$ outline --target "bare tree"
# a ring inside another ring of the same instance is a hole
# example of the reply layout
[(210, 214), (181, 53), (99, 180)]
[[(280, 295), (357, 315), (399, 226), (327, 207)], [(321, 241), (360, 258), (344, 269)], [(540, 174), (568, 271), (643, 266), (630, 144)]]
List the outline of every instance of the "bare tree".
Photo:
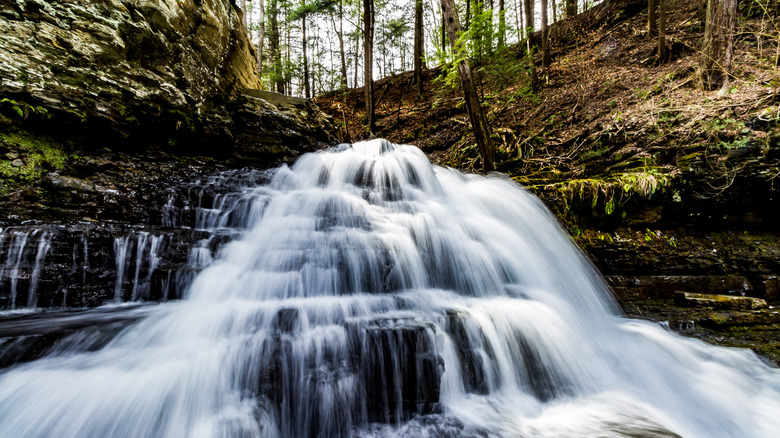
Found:
[(373, 87), (373, 48), (374, 26), (374, 0), (363, 0), (364, 42), (364, 80), (365, 94), (366, 116), (366, 124), (371, 135), (376, 131), (375, 112), (375, 107)]
[(307, 21), (306, 1), (302, 0), (302, 12), (300, 17), (302, 22), (301, 24), (302, 40), (302, 50), (304, 74), (304, 94), (307, 99), (311, 97), (310, 80), (308, 60), (307, 49), (307, 42), (308, 44), (306, 27)]
[(265, 0), (259, 0), (259, 12), (260, 16), (257, 28), (257, 36), (258, 40), (257, 53), (257, 70), (258, 76), (262, 77), (263, 71), (263, 56), (265, 33), (265, 11), (264, 6)]
[[(348, 85), (347, 84), (347, 71), (345, 49), (344, 45), (343, 22), (343, 0), (339, 0), (338, 5), (339, 25), (339, 29), (338, 34), (340, 55), (341, 69), (341, 87), (346, 89)], [(334, 25), (335, 28), (335, 22)]]
[(414, 80), (417, 87), (418, 96), (422, 96), (423, 90), (423, 75), (422, 77), (423, 59), (424, 54), (423, 51), (424, 44), (423, 29), (423, 0), (415, 0), (415, 12), (414, 35)]
[(499, 0), (499, 37), (498, 44), (500, 48), (505, 47), (506, 41), (506, 31), (505, 8), (505, 0)]
[[(479, 101), (471, 70), (467, 60), (462, 58), (457, 67), (467, 109), (474, 134), (480, 153), (484, 172), (493, 171), (495, 151), (491, 138), (490, 126)], [(465, 49), (458, 40), (458, 36), (461, 31), (454, 0), (441, 0), (441, 6), (448, 37), (453, 50), (456, 54)]]

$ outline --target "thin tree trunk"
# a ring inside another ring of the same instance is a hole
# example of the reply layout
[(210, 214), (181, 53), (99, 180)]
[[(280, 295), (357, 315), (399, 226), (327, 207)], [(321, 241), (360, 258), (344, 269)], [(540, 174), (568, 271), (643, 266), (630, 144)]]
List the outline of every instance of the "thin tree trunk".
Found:
[(258, 40), (257, 55), (257, 71), (258, 75), (262, 78), (263, 70), (263, 56), (265, 33), (265, 15), (264, 4), (265, 0), (259, 0), (260, 14), (257, 33)]
[(523, 35), (524, 35), (523, 28), (521, 25), (522, 20), (521, 9), (519, 6), (520, 0), (514, 0), (516, 28), (517, 33), (518, 41), (522, 41)]
[(247, 19), (247, 1), (245, 0), (241, 0), (241, 1), (242, 20), (245, 27), (246, 29), (248, 24)]
[(442, 15), (441, 24), (441, 43), (442, 53), (446, 53), (446, 30), (445, 19), (444, 15)]
[(490, 14), (489, 19), (487, 22), (487, 29), (486, 31), (487, 39), (482, 38), (482, 45), (488, 54), (488, 56), (492, 56), (494, 52), (493, 47), (493, 34), (494, 29), (493, 22), (493, 13), (495, 9), (494, 6), (494, 0), (489, 0), (488, 5), (488, 9)]
[(357, 88), (358, 86), (359, 70), (359, 66), (360, 42), (360, 33), (358, 30), (361, 24), (361, 16), (363, 15), (358, 12), (356, 22), (357, 20), (357, 27), (355, 31), (355, 41), (354, 64), (354, 87)]
[(341, 66), (341, 87), (347, 89), (347, 69), (345, 52), (343, 32), (343, 0), (339, 0), (339, 30), (338, 34)]
[[(472, 38), (474, 50), (474, 57), (478, 63), (481, 61), (483, 52), (483, 33), (482, 29), (476, 29), (472, 34)], [(474, 17), (481, 17), (484, 11), (484, 5), (482, 0), (477, 0), (474, 6)], [(475, 23), (481, 23), (481, 19)]]
[(534, 27), (533, 12), (533, 6), (534, 0), (524, 0), (525, 31), (525, 33), (527, 40), (527, 48), (529, 52), (534, 45), (533, 36)]
[[(464, 30), (468, 30), (470, 26), (471, 22), (471, 0), (466, 0), (466, 14), (465, 23), (463, 28)], [(481, 0), (476, 0), (479, 1)]]
[(498, 42), (499, 48), (504, 48), (506, 44), (506, 31), (505, 8), (505, 0), (499, 0), (499, 38)]
[[(466, 60), (462, 60), (458, 65), (458, 71), (467, 109), (481, 157), (484, 172), (494, 171), (494, 161), (495, 151), (491, 138), (490, 127), (481, 105), (477, 97), (477, 93), (470, 68)], [(441, 0), (442, 11), (447, 27), (447, 31), (451, 46), (456, 53), (464, 49), (457, 41), (460, 27), (454, 0)]]
[(364, 12), (363, 16), (364, 24), (364, 79), (366, 112), (366, 123), (370, 136), (376, 131), (374, 110), (375, 111), (374, 103), (373, 82), (373, 47), (374, 25), (374, 0), (363, 0)]
[[(311, 98), (311, 92), (309, 80), (310, 79), (308, 62), (307, 49), (306, 17), (306, 13), (303, 13), (301, 17), (302, 23), (302, 54), (303, 58), (304, 78), (304, 95), (306, 99)], [(304, 9), (306, 5), (305, 0), (304, 0), (302, 2)]]
[(665, 62), (667, 57), (666, 42), (666, 0), (658, 0), (659, 4), (659, 12), (658, 45), (658, 57), (660, 62)]
[(269, 47), (273, 71), (273, 81), (277, 92), (284, 93), (284, 81), (282, 69), (281, 47), (281, 33), (279, 28), (278, 15), (278, 0), (269, 0), (268, 8), (269, 16)]
[(418, 96), (422, 96), (423, 90), (423, 83), (422, 68), (424, 52), (423, 21), (423, 0), (415, 0), (415, 13), (414, 36), (414, 81), (417, 87)]
[[(286, 71), (285, 67), (289, 68), (291, 65), (291, 50), (292, 46), (291, 29), (289, 25), (285, 27), (285, 55), (285, 63), (282, 68), (282, 74), (284, 87), (283, 89), (283, 93), (288, 94), (292, 94), (292, 76)], [(288, 73), (286, 78), (284, 77), (285, 73)]]
[(656, 0), (648, 0), (648, 36), (651, 37), (657, 35), (657, 29)]
[(542, 46), (543, 62), (542, 64), (546, 74), (551, 62), (551, 59), (549, 43), (548, 9), (548, 0), (540, 0), (541, 16)]
[(552, 19), (552, 23), (554, 23), (558, 21), (557, 12), (557, 7), (556, 0), (551, 0)]

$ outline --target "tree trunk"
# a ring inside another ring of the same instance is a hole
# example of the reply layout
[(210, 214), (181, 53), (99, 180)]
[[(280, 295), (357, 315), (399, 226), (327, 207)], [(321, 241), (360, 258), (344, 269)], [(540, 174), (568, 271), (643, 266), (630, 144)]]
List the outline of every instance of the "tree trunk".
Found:
[(348, 88), (347, 81), (347, 70), (345, 49), (344, 45), (343, 24), (343, 0), (339, 0), (339, 30), (338, 34), (340, 55), (341, 69), (341, 87), (345, 89)]
[(498, 44), (499, 48), (504, 48), (506, 44), (506, 31), (505, 8), (505, 0), (499, 0), (499, 29)]
[(736, 20), (736, 14), (737, 0), (709, 0), (706, 15), (706, 23), (703, 44), (701, 67), (701, 78), (704, 89), (711, 90), (720, 88), (727, 91), (729, 84), (728, 74), (731, 64), (734, 31)]
[(353, 80), (354, 88), (358, 88), (359, 68), (359, 63), (360, 59), (359, 55), (360, 51), (360, 33), (358, 30), (361, 24), (361, 18), (362, 14), (358, 12), (356, 14), (357, 28), (355, 31), (355, 36), (354, 67), (354, 76)]
[[(301, 15), (302, 25), (302, 54), (303, 58), (304, 78), (304, 93), (306, 99), (311, 98), (310, 79), (308, 62), (307, 51), (306, 19), (306, 13)], [(305, 8), (305, 0), (302, 3)]]
[(363, 0), (364, 12), (363, 16), (364, 26), (364, 81), (365, 93), (366, 115), (366, 123), (370, 136), (376, 131), (374, 109), (373, 76), (373, 47), (374, 25), (374, 0)]
[(558, 21), (557, 14), (557, 7), (556, 0), (551, 0), (552, 21), (552, 23), (554, 23)]
[(259, 0), (260, 14), (257, 33), (258, 40), (257, 55), (257, 71), (258, 75), (262, 78), (263, 70), (263, 56), (265, 33), (265, 15), (264, 4), (265, 0)]
[(659, 9), (658, 48), (658, 56), (659, 62), (665, 62), (667, 57), (666, 42), (666, 0), (658, 0), (659, 5)]
[(241, 1), (242, 20), (245, 27), (246, 29), (248, 24), (247, 19), (247, 1), (245, 0), (241, 0)]
[(284, 93), (284, 79), (282, 69), (281, 44), (281, 34), (279, 26), (278, 15), (279, 11), (278, 6), (278, 0), (269, 0), (268, 8), (269, 18), (269, 24), (270, 28), (268, 33), (270, 53), (273, 71), (273, 82), (277, 92)]
[[(477, 64), (481, 62), (483, 53), (484, 53), (483, 46), (483, 29), (477, 28), (472, 34), (472, 38), (474, 50), (473, 56), (477, 60)], [(476, 21), (476, 23), (481, 23), (481, 16), (484, 11), (484, 5), (482, 0), (477, 0), (474, 6), (474, 17), (480, 17), (479, 21)]]
[[(463, 28), (464, 30), (468, 30), (470, 26), (471, 22), (471, 0), (466, 0), (466, 14), (465, 23)], [(481, 0), (476, 0), (479, 1)]]
[(566, 18), (571, 18), (577, 15), (577, 0), (566, 0)]
[(519, 5), (520, 0), (514, 0), (516, 28), (517, 33), (518, 41), (522, 41), (523, 36), (524, 32), (522, 30), (521, 21), (522, 23), (521, 9)]
[(422, 74), (424, 50), (423, 25), (423, 0), (415, 0), (415, 13), (414, 36), (414, 81), (417, 87), (418, 96), (422, 96), (423, 90), (423, 78)]
[[(484, 112), (478, 99), (471, 71), (467, 61), (463, 60), (458, 63), (458, 71), (468, 113), (482, 160), (483, 172), (488, 172), (494, 170), (494, 161), (495, 151), (491, 138), (490, 127)], [(457, 41), (460, 27), (454, 0), (441, 0), (442, 12), (447, 28), (447, 32), (453, 51), (457, 53), (464, 49)]]
[(282, 71), (281, 69), (283, 84), (282, 91), (280, 92), (287, 94), (291, 94), (292, 86), (292, 75), (285, 69), (291, 67), (291, 50), (292, 46), (291, 31), (291, 27), (286, 25), (285, 30), (285, 62), (282, 66)]
[(533, 36), (534, 27), (533, 12), (533, 8), (534, 0), (524, 0), (524, 9), (525, 27), (526, 31), (525, 33), (527, 41), (527, 48), (529, 52), (534, 45)]
[(442, 15), (441, 24), (441, 42), (442, 54), (446, 53), (446, 32), (445, 19), (444, 15)]
[(657, 34), (656, 0), (648, 0), (648, 36), (651, 37)]
[(541, 16), (542, 45), (543, 62), (543, 66), (546, 75), (551, 62), (551, 59), (549, 43), (548, 9), (548, 0), (540, 0)]

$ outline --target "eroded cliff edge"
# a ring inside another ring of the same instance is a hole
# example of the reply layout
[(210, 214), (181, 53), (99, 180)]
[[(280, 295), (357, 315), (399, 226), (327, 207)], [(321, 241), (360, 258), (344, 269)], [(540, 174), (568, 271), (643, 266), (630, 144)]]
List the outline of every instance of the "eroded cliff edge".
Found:
[(32, 218), (144, 220), (143, 200), (154, 196), (147, 191), (169, 180), (223, 167), (270, 166), (334, 141), (329, 119), (307, 100), (291, 98), (260, 90), (254, 51), (242, 26), (241, 12), (231, 0), (114, 0), (86, 1), (0, 0), (0, 191), (3, 219), (15, 221)]

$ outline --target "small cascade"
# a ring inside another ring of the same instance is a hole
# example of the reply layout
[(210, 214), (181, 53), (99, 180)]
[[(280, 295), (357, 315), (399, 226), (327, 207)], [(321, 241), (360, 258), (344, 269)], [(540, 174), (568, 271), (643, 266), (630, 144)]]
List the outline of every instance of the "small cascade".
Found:
[[(114, 249), (116, 272), (116, 279), (114, 291), (114, 301), (132, 301), (147, 300), (151, 297), (150, 293), (152, 284), (152, 280), (161, 261), (160, 252), (164, 246), (166, 235), (153, 235), (145, 231), (133, 232), (127, 235), (115, 238)], [(132, 279), (129, 278), (128, 273), (132, 273)], [(131, 284), (126, 284), (129, 279)], [(129, 288), (129, 293), (125, 294)]]
[(21, 272), (21, 267), (25, 248), (29, 233), (25, 232), (12, 231), (7, 251), (7, 257), (5, 265), (3, 268), (3, 273), (8, 272), (8, 276), (10, 281), (9, 289), (10, 293), (10, 308), (16, 308), (17, 294), (17, 287)]
[(50, 234), (46, 232), (42, 232), (40, 236), (35, 257), (35, 261), (30, 278), (30, 285), (28, 295), (27, 307), (32, 308), (36, 307), (37, 303), (37, 289), (40, 278), (41, 271), (46, 257), (51, 247)]
[(235, 233), (216, 233), (192, 229), (171, 230), (152, 227), (141, 228), (111, 225), (78, 223), (65, 225), (35, 224), (6, 227), (0, 231), (0, 311), (25, 308), (91, 307), (112, 302), (179, 299), (200, 270), (208, 265), (213, 254), (222, 246), (234, 238)]
[(114, 249), (116, 273), (116, 279), (114, 291), (114, 300), (118, 302), (122, 301), (122, 292), (127, 265), (129, 261), (127, 257), (130, 245), (130, 236), (115, 237), (114, 245)]
[[(5, 230), (0, 230), (0, 260), (5, 260), (4, 264), (0, 266), (0, 294), (7, 294), (9, 308), (14, 309), (20, 307), (35, 307), (38, 299), (37, 293), (42, 269), (51, 247), (51, 233), (40, 229), (18, 229), (10, 228)], [(6, 240), (8, 241), (7, 247), (3, 245)]]
[(271, 172), (266, 170), (245, 169), (226, 171), (204, 177), (183, 185), (176, 190), (172, 190), (161, 209), (159, 223), (164, 227), (174, 228), (187, 227), (208, 230), (213, 230), (229, 228), (238, 229), (248, 228), (256, 216), (251, 209), (258, 207), (253, 201), (258, 194), (251, 188), (269, 180)]

